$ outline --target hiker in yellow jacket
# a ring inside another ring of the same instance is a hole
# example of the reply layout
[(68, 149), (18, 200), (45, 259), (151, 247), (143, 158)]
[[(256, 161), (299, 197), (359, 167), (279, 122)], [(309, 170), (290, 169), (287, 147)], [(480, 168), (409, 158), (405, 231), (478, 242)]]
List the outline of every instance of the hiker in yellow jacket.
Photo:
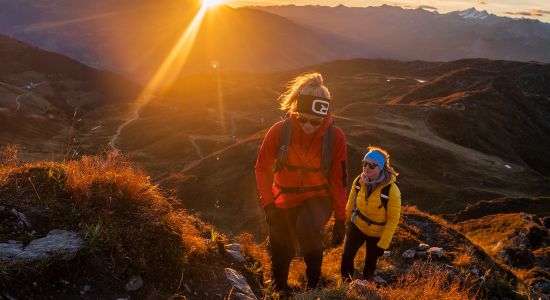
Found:
[(341, 275), (344, 280), (353, 280), (354, 264), (354, 259), (360, 247), (366, 242), (366, 255), (363, 275), (363, 279), (372, 279), (378, 258), (383, 255), (384, 250), (388, 248), (396, 230), (399, 222), (401, 206), (401, 194), (396, 182), (397, 172), (391, 167), (389, 154), (385, 150), (370, 146), (362, 162), (362, 173), (354, 181), (348, 199), (346, 209), (347, 229), (341, 265)]

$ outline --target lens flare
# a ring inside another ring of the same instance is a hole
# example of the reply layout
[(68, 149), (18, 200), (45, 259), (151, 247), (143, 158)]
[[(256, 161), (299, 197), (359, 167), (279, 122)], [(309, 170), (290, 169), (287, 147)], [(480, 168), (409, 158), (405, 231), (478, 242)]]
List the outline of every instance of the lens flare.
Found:
[(221, 4), (224, 3), (224, 0), (202, 0), (204, 6), (209, 7), (213, 7)]

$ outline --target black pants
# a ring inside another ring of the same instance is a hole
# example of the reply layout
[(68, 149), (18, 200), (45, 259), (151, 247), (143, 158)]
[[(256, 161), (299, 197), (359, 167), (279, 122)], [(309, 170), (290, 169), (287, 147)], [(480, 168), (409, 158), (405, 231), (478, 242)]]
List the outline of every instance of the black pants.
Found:
[(342, 278), (345, 280), (349, 280), (353, 278), (354, 268), (354, 259), (360, 247), (366, 242), (366, 251), (365, 264), (363, 270), (363, 279), (370, 279), (373, 277), (378, 258), (383, 255), (384, 250), (378, 247), (377, 244), (381, 237), (372, 237), (365, 235), (354, 223), (349, 223), (346, 235), (343, 253), (342, 255), (341, 272)]
[(299, 242), (300, 248), (303, 255), (306, 266), (306, 275), (309, 287), (317, 287), (320, 280), (322, 260), (323, 258), (323, 243), (321, 230), (332, 214), (332, 202), (330, 198), (315, 198), (306, 200), (303, 204), (297, 207), (285, 209), (278, 209), (278, 213), (268, 221), (269, 236), (272, 265), (272, 273), (276, 290), (282, 290), (288, 288), (287, 283), (289, 271), (290, 263), (296, 252), (295, 239)]

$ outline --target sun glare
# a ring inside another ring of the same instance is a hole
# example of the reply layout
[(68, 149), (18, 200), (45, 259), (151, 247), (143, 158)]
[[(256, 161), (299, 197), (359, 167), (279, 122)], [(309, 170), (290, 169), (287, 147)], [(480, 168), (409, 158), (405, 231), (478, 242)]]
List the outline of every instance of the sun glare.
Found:
[(223, 0), (202, 0), (204, 6), (209, 7), (209, 8), (212, 7), (222, 4), (225, 1)]

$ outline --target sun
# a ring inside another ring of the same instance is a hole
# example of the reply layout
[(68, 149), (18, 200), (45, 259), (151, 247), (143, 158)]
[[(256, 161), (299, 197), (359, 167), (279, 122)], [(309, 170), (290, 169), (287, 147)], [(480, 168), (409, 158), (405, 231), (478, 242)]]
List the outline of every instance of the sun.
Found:
[(225, 2), (225, 0), (202, 0), (204, 6), (209, 7), (209, 8), (212, 7), (219, 5)]

